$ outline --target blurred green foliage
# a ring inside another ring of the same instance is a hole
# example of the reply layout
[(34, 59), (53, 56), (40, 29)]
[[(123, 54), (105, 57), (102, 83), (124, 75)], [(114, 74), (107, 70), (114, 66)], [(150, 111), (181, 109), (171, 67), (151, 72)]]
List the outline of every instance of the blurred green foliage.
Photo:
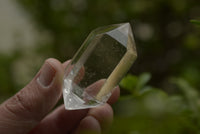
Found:
[(133, 27), (138, 53), (138, 59), (126, 77), (120, 82), (121, 89), (122, 87), (120, 100), (114, 105), (115, 117), (114, 123), (111, 129), (108, 133), (148, 134), (173, 134), (200, 133), (200, 98), (199, 94), (200, 86), (200, 40), (199, 21), (193, 20), (194, 19), (200, 20), (200, 1), (194, 0), (125, 0), (121, 1), (113, 0), (41, 0), (17, 0), (22, 9), (27, 13), (41, 32), (48, 34), (48, 41), (44, 41), (37, 44), (32, 50), (28, 50), (28, 54), (19, 49), (11, 55), (6, 55), (0, 54), (0, 97), (2, 101), (12, 95), (30, 81), (46, 57), (55, 57), (62, 61), (71, 58), (91, 30), (100, 26), (124, 22), (130, 22)]
[(191, 20), (190, 22), (194, 23), (195, 24), (200, 25), (200, 21), (196, 20)]
[[(181, 78), (171, 78), (170, 81), (175, 87), (180, 92), (172, 95), (167, 94), (167, 93), (160, 89), (147, 85), (147, 83), (150, 77), (149, 73), (143, 73), (139, 77), (132, 75), (128, 75), (122, 80), (120, 84), (122, 88), (128, 92), (127, 95), (122, 96), (114, 107), (115, 113), (115, 120), (110, 133), (116, 133), (123, 134), (121, 133), (146, 134), (176, 134), (178, 133), (183, 134), (190, 133), (194, 133), (198, 134), (200, 127), (200, 98), (198, 90), (192, 87), (188, 82)], [(138, 84), (142, 82), (144, 84)]]

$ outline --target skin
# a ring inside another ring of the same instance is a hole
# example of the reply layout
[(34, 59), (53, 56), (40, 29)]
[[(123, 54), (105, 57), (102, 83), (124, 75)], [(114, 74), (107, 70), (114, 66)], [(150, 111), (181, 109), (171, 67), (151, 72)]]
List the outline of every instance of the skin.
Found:
[[(112, 122), (113, 118), (113, 111), (110, 105), (111, 104), (117, 101), (120, 93), (119, 86), (114, 90), (112, 95), (106, 104), (102, 106), (96, 108), (80, 110), (73, 110), (71, 111), (65, 110), (63, 105), (59, 106), (52, 111), (55, 106), (62, 95), (62, 80), (64, 72), (64, 69), (70, 61), (61, 64), (58, 60), (50, 58), (52, 59), (47, 59), (36, 76), (33, 79), (30, 83), (9, 99), (0, 105), (0, 130), (1, 134), (68, 134), (91, 133), (100, 134), (106, 130)], [(97, 88), (98, 88), (99, 83), (96, 84)]]

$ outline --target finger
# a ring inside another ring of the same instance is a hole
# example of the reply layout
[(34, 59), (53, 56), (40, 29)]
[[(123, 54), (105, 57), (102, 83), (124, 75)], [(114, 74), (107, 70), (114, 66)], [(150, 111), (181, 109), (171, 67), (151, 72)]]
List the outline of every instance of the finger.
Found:
[[(64, 77), (65, 79), (68, 75), (71, 70), (72, 72), (73, 66), (71, 64), (71, 60), (69, 60), (65, 62), (64, 61), (63, 66), (65, 71), (64, 73)], [(83, 78), (85, 74), (85, 70), (83, 66), (79, 71), (76, 76), (73, 80), (77, 85)], [(64, 97), (62, 96), (61, 96), (60, 99)]]
[(96, 134), (97, 133), (105, 132), (110, 125), (111, 125), (113, 118), (113, 111), (110, 105), (108, 104), (106, 104), (102, 106), (96, 108), (90, 109), (86, 117), (81, 121), (79, 125), (75, 131), (75, 133), (90, 132), (92, 132)]
[(42, 120), (40, 124), (33, 129), (29, 134), (49, 134), (54, 134), (56, 133), (61, 134), (65, 134), (70, 131), (75, 129), (75, 128), (79, 123), (87, 114), (88, 110), (87, 109), (81, 110), (65, 110), (64, 105), (62, 105)]
[[(106, 79), (103, 79), (99, 80), (96, 82), (92, 84), (88, 87), (85, 89), (87, 93), (93, 96), (97, 96), (96, 95), (99, 91), (103, 85), (106, 81)], [(111, 97), (109, 98), (107, 102), (110, 104), (111, 104), (115, 103), (118, 99), (120, 95), (120, 89), (118, 85), (117, 87), (116, 87), (113, 89)], [(82, 67), (79, 72), (79, 76), (78, 74), (79, 77), (76, 82), (77, 83), (78, 83), (83, 79), (85, 71), (84, 67)], [(69, 65), (71, 61), (72, 60), (69, 60), (63, 63), (64, 68), (66, 68), (68, 64)]]
[(120, 95), (120, 90), (119, 86), (118, 86), (114, 88), (111, 96), (108, 100), (107, 103), (111, 104), (115, 103), (118, 99)]
[(63, 63), (62, 63), (64, 68), (66, 68), (71, 61), (72, 60), (68, 60), (66, 61)]
[[(88, 93), (86, 94), (88, 94), (92, 96), (96, 96), (101, 89), (103, 85), (106, 81), (106, 79), (102, 79), (100, 80), (99, 80), (91, 85), (84, 90)], [(114, 88), (110, 97), (107, 102), (110, 104), (112, 104), (116, 102), (120, 95), (120, 90), (119, 86), (118, 86)]]
[[(88, 110), (65, 110), (64, 106), (62, 106), (58, 108), (42, 120), (40, 124), (35, 128), (34, 129), (31, 133), (32, 134), (40, 133), (41, 134), (46, 133), (51, 134), (56, 133), (63, 134), (67, 132), (69, 132), (73, 130), (75, 126), (77, 126), (82, 119), (86, 116)], [(105, 81), (106, 80), (100, 80), (88, 87), (91, 89), (93, 89), (97, 88), (97, 90), (100, 85), (100, 88)], [(110, 102), (114, 102), (119, 94), (119, 88), (117, 88), (113, 95), (111, 97)]]
[(106, 80), (107, 79), (103, 79), (99, 80), (89, 86), (85, 89), (85, 92), (91, 96), (96, 96), (105, 82)]
[(97, 120), (92, 116), (86, 116), (80, 123), (78, 128), (75, 130), (74, 134), (101, 134), (101, 127), (98, 121), (99, 120)]
[[(85, 69), (83, 65), (81, 68), (74, 79), (73, 80), (74, 82), (78, 84), (83, 78), (85, 73)], [(71, 65), (71, 60), (69, 60), (63, 63), (63, 67), (65, 68), (65, 77), (69, 74), (70, 70), (71, 72), (72, 70), (74, 66), (75, 65)]]
[[(46, 119), (42, 120), (40, 124), (36, 127), (34, 129), (31, 133), (31, 134), (38, 133), (42, 134), (43, 133), (47, 133), (51, 134), (56, 133), (60, 133), (60, 134), (68, 132), (74, 129), (74, 127), (78, 125), (78, 124), (86, 115), (88, 110), (75, 110), (71, 111), (65, 110), (64, 106), (62, 106), (58, 108), (53, 112), (46, 117), (44, 118)], [(87, 90), (91, 90), (91, 89), (95, 91), (95, 90), (99, 91), (99, 90), (104, 83), (106, 81), (103, 79), (96, 82), (88, 87)], [(118, 87), (114, 90), (113, 94), (109, 100), (109, 103), (114, 103), (117, 99), (119, 96), (119, 87)]]
[(99, 122), (102, 129), (103, 130), (105, 131), (111, 124), (113, 119), (113, 112), (112, 107), (108, 104), (106, 103), (105, 105), (91, 109), (89, 110), (88, 115), (88, 116), (92, 116)]
[(54, 59), (47, 59), (39, 72), (31, 82), (25, 87), (15, 95), (5, 102), (0, 106), (0, 132), (2, 133), (17, 134), (26, 133), (38, 123), (53, 107), (57, 102), (61, 94), (62, 81), (64, 69), (61, 63), (58, 61)]

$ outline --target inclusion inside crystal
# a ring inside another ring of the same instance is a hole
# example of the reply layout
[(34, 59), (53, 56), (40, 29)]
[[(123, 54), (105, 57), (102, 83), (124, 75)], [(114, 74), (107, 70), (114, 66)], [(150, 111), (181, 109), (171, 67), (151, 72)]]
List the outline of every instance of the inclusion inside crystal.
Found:
[(67, 109), (81, 109), (95, 107), (103, 104), (107, 101), (111, 94), (113, 89), (120, 81), (124, 75), (129, 69), (135, 60), (137, 56), (134, 39), (131, 28), (129, 23), (124, 23), (122, 24), (117, 24), (98, 28), (92, 31), (81, 47), (75, 55), (72, 60), (70, 64), (66, 67), (63, 88), (63, 92), (65, 107)]

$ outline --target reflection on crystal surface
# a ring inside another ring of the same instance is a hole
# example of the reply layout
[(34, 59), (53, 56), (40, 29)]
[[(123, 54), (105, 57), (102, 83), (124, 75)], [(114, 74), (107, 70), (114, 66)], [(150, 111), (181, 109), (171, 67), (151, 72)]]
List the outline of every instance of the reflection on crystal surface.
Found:
[(65, 107), (67, 109), (81, 109), (95, 107), (103, 104), (107, 101), (111, 94), (113, 88), (119, 83), (123, 76), (128, 70), (136, 59), (137, 55), (134, 41), (131, 28), (129, 23), (124, 23), (122, 24), (117, 24), (98, 28), (92, 31), (79, 50), (75, 55), (72, 60), (70, 64), (66, 67), (63, 88), (63, 92)]

